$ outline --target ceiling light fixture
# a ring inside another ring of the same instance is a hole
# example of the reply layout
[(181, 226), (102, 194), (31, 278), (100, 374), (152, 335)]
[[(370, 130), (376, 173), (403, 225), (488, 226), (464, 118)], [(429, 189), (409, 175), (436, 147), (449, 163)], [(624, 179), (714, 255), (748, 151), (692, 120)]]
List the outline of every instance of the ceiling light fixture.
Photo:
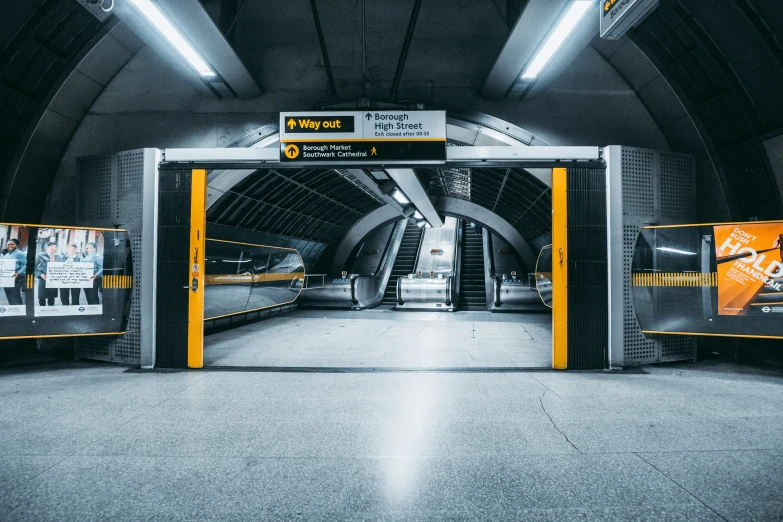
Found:
[(416, 210), (413, 215), (418, 220), (422, 219), (424, 218), (422, 214), (417, 210)]
[(155, 27), (182, 55), (201, 76), (208, 77), (216, 76), (215, 72), (213, 71), (170, 22), (150, 0), (130, 0)]
[(392, 195), (392, 198), (400, 204), (403, 205), (410, 203), (410, 200), (406, 197), (404, 193), (398, 189), (395, 189), (395, 190)]
[(522, 75), (522, 79), (535, 79), (574, 30), (587, 11), (594, 4), (593, 0), (576, 0), (571, 5), (564, 17), (559, 21), (555, 29), (551, 32), (546, 41)]
[(697, 255), (697, 253), (666, 247), (658, 247), (657, 250), (664, 252), (685, 255)]

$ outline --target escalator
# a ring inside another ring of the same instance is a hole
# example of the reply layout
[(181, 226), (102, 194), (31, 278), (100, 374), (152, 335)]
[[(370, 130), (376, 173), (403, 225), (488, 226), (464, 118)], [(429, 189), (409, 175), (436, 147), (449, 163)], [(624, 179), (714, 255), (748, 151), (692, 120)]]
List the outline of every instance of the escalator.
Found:
[(388, 282), (381, 305), (397, 305), (396, 293), (397, 281), (399, 277), (404, 277), (413, 272), (423, 232), (423, 229), (418, 227), (414, 224), (408, 222)]
[(480, 230), (476, 227), (471, 227), (469, 223), (463, 220), (463, 231), (462, 262), (460, 274), (460, 284), (459, 301), (457, 309), (461, 311), (487, 311), (484, 264), (483, 239)]

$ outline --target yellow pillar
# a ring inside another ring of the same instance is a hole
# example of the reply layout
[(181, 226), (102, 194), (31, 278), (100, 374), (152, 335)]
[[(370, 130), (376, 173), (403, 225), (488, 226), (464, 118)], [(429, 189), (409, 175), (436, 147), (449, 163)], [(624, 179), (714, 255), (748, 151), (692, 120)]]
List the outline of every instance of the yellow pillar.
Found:
[(190, 219), (190, 246), (189, 255), (190, 273), (187, 285), (197, 285), (196, 290), (189, 290), (188, 316), (188, 368), (203, 368), (204, 335), (204, 271), (206, 216), (206, 196), (207, 174), (205, 169), (192, 170), (191, 210)]
[(568, 257), (567, 230), (567, 169), (553, 169), (552, 200), (553, 211), (552, 218), (552, 249), (553, 311), (553, 369), (566, 369), (568, 358), (568, 268), (567, 263)]

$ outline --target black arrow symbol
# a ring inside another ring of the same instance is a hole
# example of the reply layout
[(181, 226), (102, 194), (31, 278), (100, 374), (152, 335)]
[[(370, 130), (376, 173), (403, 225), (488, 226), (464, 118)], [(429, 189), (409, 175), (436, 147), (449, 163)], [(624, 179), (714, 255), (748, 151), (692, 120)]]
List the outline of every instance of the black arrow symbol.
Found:
[(372, 117), (370, 113), (368, 113), (367, 112), (366, 117), (368, 121), (372, 119)]

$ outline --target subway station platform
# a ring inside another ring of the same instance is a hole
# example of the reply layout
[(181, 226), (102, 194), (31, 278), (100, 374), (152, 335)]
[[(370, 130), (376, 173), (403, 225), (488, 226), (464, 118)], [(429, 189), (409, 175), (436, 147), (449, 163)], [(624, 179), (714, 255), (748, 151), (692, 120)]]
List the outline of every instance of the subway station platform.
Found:
[(0, 371), (0, 518), (4, 521), (61, 520), (358, 520), (775, 521), (783, 514), (783, 389), (780, 369), (714, 362), (645, 367), (634, 372), (388, 373), (312, 373), (229, 371), (140, 372), (103, 364), (75, 363), (60, 367)]
[(406, 368), (552, 368), (552, 339), (551, 314), (494, 314), (486, 312), (396, 312), (390, 308), (358, 311), (298, 310), (246, 326), (210, 335), (205, 338), (205, 366), (265, 367)]

